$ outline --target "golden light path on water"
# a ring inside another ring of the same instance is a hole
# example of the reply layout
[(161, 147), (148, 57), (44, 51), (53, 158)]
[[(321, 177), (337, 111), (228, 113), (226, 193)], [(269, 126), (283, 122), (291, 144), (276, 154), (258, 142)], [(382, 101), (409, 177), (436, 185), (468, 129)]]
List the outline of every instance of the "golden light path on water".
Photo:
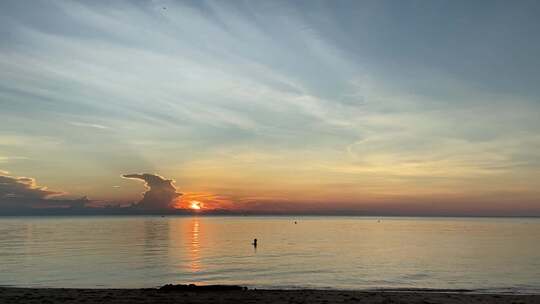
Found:
[(201, 259), (200, 250), (200, 243), (199, 239), (200, 227), (199, 218), (192, 218), (190, 222), (191, 232), (190, 251), (189, 249), (190, 255), (190, 270), (193, 272), (198, 272), (201, 268), (200, 257)]

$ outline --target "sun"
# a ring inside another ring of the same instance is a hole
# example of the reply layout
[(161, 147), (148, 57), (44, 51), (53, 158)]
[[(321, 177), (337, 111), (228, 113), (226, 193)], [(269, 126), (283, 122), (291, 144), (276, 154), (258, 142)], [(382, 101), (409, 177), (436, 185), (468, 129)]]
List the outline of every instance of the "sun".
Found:
[(189, 208), (193, 210), (200, 210), (202, 207), (202, 203), (198, 201), (192, 200), (194, 201), (190, 201), (190, 205)]

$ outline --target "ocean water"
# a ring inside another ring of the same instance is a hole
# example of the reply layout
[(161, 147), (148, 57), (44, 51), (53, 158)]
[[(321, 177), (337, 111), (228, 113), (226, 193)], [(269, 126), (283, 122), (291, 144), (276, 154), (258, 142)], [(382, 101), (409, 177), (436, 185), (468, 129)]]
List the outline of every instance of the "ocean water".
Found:
[[(0, 217), (0, 285), (18, 286), (71, 287), (155, 287), (168, 283), (235, 284), (264, 288), (335, 288), (340, 289), (417, 288), (473, 289), (478, 291), (540, 293), (540, 218), (424, 218), (326, 217), (149, 217)], [(259, 240), (256, 249), (250, 244), (255, 237)]]

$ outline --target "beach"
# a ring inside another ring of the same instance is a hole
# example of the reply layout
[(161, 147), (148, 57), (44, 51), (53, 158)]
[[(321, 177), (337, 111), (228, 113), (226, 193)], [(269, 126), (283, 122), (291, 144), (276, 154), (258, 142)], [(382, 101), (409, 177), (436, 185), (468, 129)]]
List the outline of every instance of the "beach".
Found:
[(52, 288), (26, 288), (0, 287), (0, 303), (16, 304), (21, 303), (83, 303), (87, 304), (96, 303), (142, 303), (146, 304), (155, 303), (249, 303), (292, 303), (296, 304), (307, 303), (401, 303), (443, 304), (460, 303), (540, 303), (540, 295), (490, 294), (484, 294), (467, 292), (417, 291), (366, 291), (322, 290), (259, 290), (255, 289), (243, 290), (186, 291), (182, 290), (138, 289), (74, 289)]

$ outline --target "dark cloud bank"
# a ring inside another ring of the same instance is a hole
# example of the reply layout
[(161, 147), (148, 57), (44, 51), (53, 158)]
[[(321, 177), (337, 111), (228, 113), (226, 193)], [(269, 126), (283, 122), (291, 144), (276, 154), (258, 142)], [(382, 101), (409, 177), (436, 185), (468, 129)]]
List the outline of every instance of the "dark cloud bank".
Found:
[(74, 200), (64, 199), (57, 199), (56, 197), (65, 193), (50, 190), (45, 187), (37, 185), (34, 178), (24, 177), (18, 177), (7, 175), (7, 173), (0, 171), (0, 214), (19, 213), (29, 211), (50, 210), (62, 208), (68, 208), (74, 210), (84, 208), (88, 201), (86, 197)]

